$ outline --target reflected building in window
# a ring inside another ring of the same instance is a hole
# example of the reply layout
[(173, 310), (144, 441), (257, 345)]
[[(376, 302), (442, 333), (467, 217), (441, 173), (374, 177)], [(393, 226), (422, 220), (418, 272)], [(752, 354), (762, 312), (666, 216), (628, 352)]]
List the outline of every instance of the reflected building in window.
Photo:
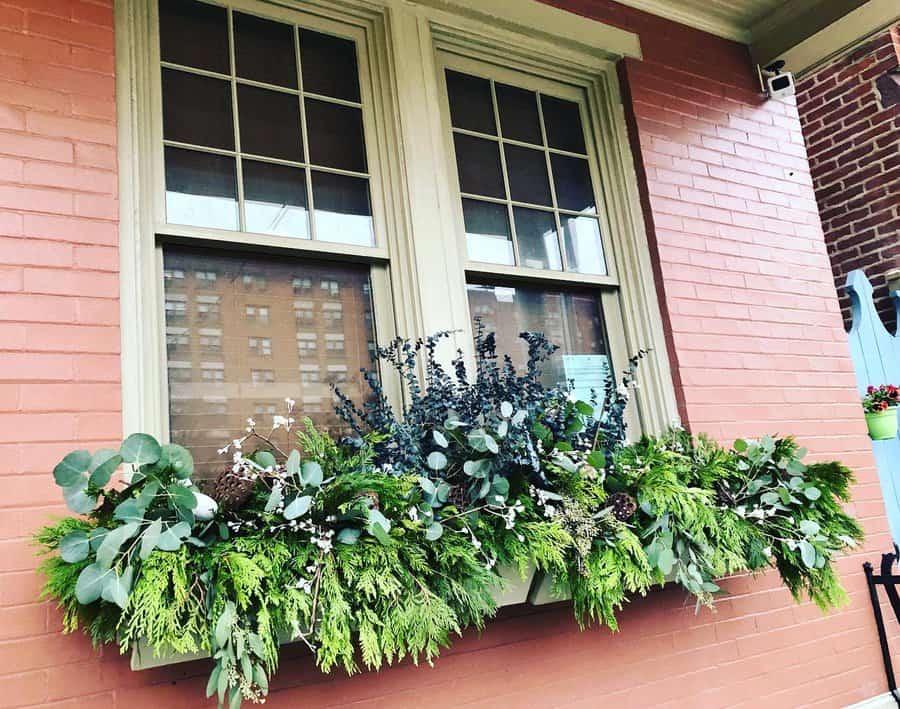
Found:
[[(247, 417), (254, 417), (260, 429), (268, 432), (273, 414), (284, 414), (286, 396), (296, 400), (295, 417), (299, 423), (305, 415), (337, 435), (347, 432), (333, 412), (333, 383), (358, 401), (369, 395), (358, 369), (370, 366), (375, 341), (368, 269), (352, 265), (317, 264), (304, 260), (271, 259), (167, 247), (164, 252), (165, 272), (184, 275), (164, 279), (165, 289), (171, 440), (189, 448), (195, 456), (200, 474), (212, 475), (225, 464), (216, 449), (244, 432)], [(209, 430), (230, 432), (221, 440), (208, 438)], [(282, 434), (280, 444), (296, 445)]]

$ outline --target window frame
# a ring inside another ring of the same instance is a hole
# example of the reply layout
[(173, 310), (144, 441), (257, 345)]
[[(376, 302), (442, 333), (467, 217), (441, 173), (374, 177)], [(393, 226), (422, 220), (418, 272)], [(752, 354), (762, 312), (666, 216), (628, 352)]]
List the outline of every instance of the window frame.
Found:
[[(153, 0), (116, 0), (117, 107), (120, 115), (121, 258), (123, 430), (143, 430), (169, 441), (169, 400), (167, 369), (163, 251), (168, 246), (212, 248), (220, 253), (251, 252), (264, 257), (273, 255), (341, 264), (362, 263), (369, 266), (374, 327), (378, 344), (387, 343), (400, 332), (415, 332), (415, 303), (395, 300), (395, 288), (411, 278), (404, 270), (402, 255), (407, 243), (402, 186), (397, 190), (398, 153), (393, 105), (381, 87), (391, 82), (385, 61), (386, 33), (382, 12), (359, 12), (313, 3), (292, 7), (264, 0), (199, 0), (226, 9), (230, 32), (235, 10), (352, 40), (356, 47), (374, 238), (374, 245), (368, 246), (170, 223), (166, 222), (164, 150), (162, 100), (162, 68), (178, 66), (160, 60), (158, 3)], [(182, 69), (198, 75), (214, 76), (230, 81), (233, 106), (238, 85), (268, 86), (259, 82), (234, 78), (234, 42), (228, 42), (232, 77), (192, 68)], [(402, 400), (401, 383), (395, 374), (381, 367), (382, 382), (389, 400), (398, 405)], [(241, 227), (244, 223), (238, 139), (233, 152), (199, 147), (202, 152), (235, 156)], [(234, 126), (237, 137), (238, 117), (234, 110)], [(291, 95), (303, 96), (299, 87)], [(286, 164), (276, 159), (268, 159), (275, 164)]]
[[(430, 35), (431, 56), (428, 64), (434, 84), (440, 91), (440, 102), (430, 116), (434, 131), (440, 130), (446, 166), (443, 171), (445, 200), (452, 205), (455, 248), (464, 286), (469, 275), (484, 283), (486, 276), (505, 279), (497, 285), (540, 284), (559, 287), (569, 283), (579, 289), (589, 285), (599, 289), (612, 368), (618, 372), (626, 366), (628, 358), (640, 349), (649, 350), (639, 369), (640, 388), (635, 391), (636, 406), (626, 412), (633, 430), (658, 433), (680, 420), (647, 237), (619, 87), (615, 57), (590, 51), (560, 35), (547, 41), (544, 28), (528, 36), (496, 22), (489, 24), (439, 13), (422, 19), (419, 27)], [(508, 266), (476, 264), (468, 260), (443, 66), (449, 62), (455, 66), (490, 67), (473, 73), (501, 80), (503, 76), (530, 76), (536, 87), (549, 80), (552, 94), (556, 85), (567, 85), (584, 94), (581, 115), (587, 139), (592, 140), (592, 175), (605, 230), (603, 234), (609, 277)], [(464, 339), (472, 342), (472, 326), (467, 298), (455, 317)]]
[[(458, 348), (471, 358), (473, 349), (466, 288), (467, 273), (503, 277), (507, 283), (562, 285), (577, 274), (577, 286), (603, 287), (617, 307), (603, 305), (607, 329), (624, 330), (622, 353), (613, 356), (616, 364), (640, 347), (652, 349), (641, 367), (641, 387), (636, 393), (640, 423), (644, 431), (660, 430), (677, 419), (677, 408), (632, 156), (627, 135), (615, 62), (624, 56), (641, 57), (637, 35), (539, 3), (510, 4), (502, 0), (210, 0), (220, 5), (317, 29), (298, 17), (354, 28), (360, 72), (363, 103), (369, 95), (374, 125), (365, 125), (376, 246), (362, 247), (256, 234), (251, 247), (263, 254), (292, 254), (339, 262), (363, 262), (370, 265), (376, 336), (381, 345), (395, 335), (414, 338), (437, 331), (451, 331), (450, 343), (438, 349), (438, 356), (448, 361)], [(457, 169), (445, 144), (451, 135), (443, 124), (442, 107), (447, 100), (439, 84), (438, 58), (441, 51), (572, 86), (586, 95), (601, 182), (594, 184), (603, 193), (604, 244), (610, 276), (594, 277), (581, 274), (514, 271), (491, 266), (487, 275), (460, 250), (461, 202), (452, 185)], [(144, 0), (115, 0), (119, 179), (123, 430), (143, 430), (168, 439), (162, 243), (248, 249), (242, 233), (169, 226), (159, 238), (162, 163), (161, 129), (162, 116), (155, 3)], [(384, 370), (381, 375), (390, 400), (396, 405), (404, 400), (400, 380)]]

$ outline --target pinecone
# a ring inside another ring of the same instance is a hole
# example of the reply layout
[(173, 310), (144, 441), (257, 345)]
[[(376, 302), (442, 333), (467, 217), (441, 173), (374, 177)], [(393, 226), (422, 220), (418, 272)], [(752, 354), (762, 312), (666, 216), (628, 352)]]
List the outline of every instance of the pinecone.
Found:
[(378, 493), (372, 490), (362, 490), (357, 495), (357, 499), (368, 500), (369, 502), (369, 509), (380, 510), (380, 499)]
[(235, 511), (244, 506), (250, 497), (256, 483), (256, 479), (250, 479), (234, 473), (231, 469), (226, 469), (214, 480), (209, 494), (218, 504), (221, 511)]
[(637, 509), (637, 504), (633, 497), (623, 492), (617, 492), (609, 496), (608, 503), (612, 510), (613, 515), (620, 521), (624, 522), (628, 520), (633, 516)]
[(468, 506), (468, 496), (464, 485), (459, 484), (451, 487), (448, 497), (447, 503), (457, 508), (461, 512), (465, 510)]

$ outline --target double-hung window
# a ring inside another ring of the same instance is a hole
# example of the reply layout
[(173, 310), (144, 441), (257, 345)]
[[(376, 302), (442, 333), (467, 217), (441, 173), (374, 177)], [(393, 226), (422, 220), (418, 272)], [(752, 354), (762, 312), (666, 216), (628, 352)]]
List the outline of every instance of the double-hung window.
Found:
[(591, 121), (583, 89), (453, 54), (440, 53), (439, 65), (445, 98), (445, 130), (449, 136), (448, 152), (454, 156), (459, 211), (457, 221), (465, 254), (466, 286), (473, 328), (495, 333), (499, 352), (510, 353), (520, 366), (526, 357), (526, 347), (518, 335), (525, 331), (542, 331), (561, 351), (543, 372), (546, 383), (571, 383), (580, 397), (589, 399), (592, 389), (599, 393), (612, 364), (613, 346), (622, 347), (614, 265)]
[[(622, 117), (617, 113), (615, 66), (607, 57), (582, 50), (590, 37), (565, 13), (544, 8), (569, 29), (494, 27), (495, 20), (459, 0), (119, 0), (118, 54), (128, 70), (120, 72), (122, 203), (123, 349), (126, 429), (144, 429), (191, 448), (201, 473), (213, 474), (222, 464), (216, 449), (247, 426), (246, 417), (281, 414), (286, 396), (296, 401), (296, 413), (337, 434), (343, 428), (332, 407), (335, 383), (358, 402), (369, 393), (359, 369), (371, 366), (377, 343), (449, 329), (464, 352), (478, 328), (496, 333), (497, 349), (521, 365), (527, 355), (518, 333), (539, 330), (562, 349), (545, 372), (546, 383), (573, 382), (578, 396), (586, 397), (639, 346), (657, 348), (643, 374), (660, 406), (644, 406), (657, 427), (675, 411)], [(401, 402), (399, 380), (380, 371), (389, 399)]]
[[(241, 8), (191, 0), (159, 0), (157, 7), (160, 119), (156, 136), (161, 159), (157, 238), (165, 279), (167, 367), (165, 376), (169, 438), (192, 449), (202, 472), (214, 472), (220, 440), (211, 436), (225, 430), (241, 432), (253, 410), (284, 410), (284, 397), (302, 401), (330, 401), (330, 380), (319, 372), (346, 371), (340, 386), (357, 399), (365, 394), (359, 368), (370, 367), (375, 334), (374, 301), (389, 324), (391, 305), (372, 284), (384, 281), (384, 228), (375, 205), (382, 197), (373, 174), (375, 132), (363, 36), (359, 29), (263, 3), (239, 3)], [(338, 429), (340, 424), (329, 406), (298, 407), (298, 415), (311, 415), (318, 425)]]

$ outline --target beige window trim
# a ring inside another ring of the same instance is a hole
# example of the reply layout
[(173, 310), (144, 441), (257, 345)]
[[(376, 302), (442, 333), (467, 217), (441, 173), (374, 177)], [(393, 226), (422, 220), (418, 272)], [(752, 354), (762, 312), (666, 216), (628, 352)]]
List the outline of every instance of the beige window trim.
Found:
[[(608, 316), (621, 320), (607, 325), (624, 331), (622, 350), (613, 361), (641, 347), (654, 348), (641, 370), (641, 387), (637, 393), (641, 428), (657, 431), (676, 419), (677, 411), (614, 63), (620, 56), (641, 56), (635, 35), (527, 0), (518, 0), (510, 11), (507, 0), (235, 0), (230, 7), (255, 9), (265, 15), (318, 22), (355, 28), (373, 112), (366, 126), (374, 202), (381, 202), (376, 220), (377, 245), (364, 249), (253, 234), (252, 247), (262, 251), (286, 248), (315, 256), (372, 263), (372, 291), (381, 293), (375, 304), (376, 331), (382, 344), (394, 333), (411, 338), (440, 330), (456, 331), (443, 352), (448, 358), (457, 347), (471, 354), (471, 331), (465, 287), (466, 272), (477, 272), (480, 266), (468, 263), (460, 243), (458, 195), (452, 189), (456, 168), (448, 154), (441, 107), (446, 101), (438, 81), (438, 52), (447, 53), (573, 87), (584, 94), (593, 132), (608, 224), (610, 277), (578, 277), (574, 283), (616, 287), (614, 304), (603, 303)], [(244, 234), (160, 225), (162, 151), (159, 136), (161, 118), (156, 51), (158, 40), (150, 0), (116, 0), (117, 97), (119, 117), (120, 229), (123, 392), (123, 430), (144, 430), (166, 438), (167, 421), (162, 256), (156, 235), (162, 233), (172, 240), (199, 239), (209, 242), (245, 242)], [(545, 272), (505, 274), (492, 267), (496, 274), (554, 279)], [(400, 399), (398, 382), (387, 381), (394, 399)]]
[[(165, 203), (161, 90), (157, 3), (152, 0), (116, 0), (117, 106), (119, 117), (121, 288), (123, 395), (123, 430), (144, 430), (167, 440), (168, 426), (162, 250), (164, 243), (215, 244), (264, 253), (288, 253), (330, 260), (363, 262), (370, 265), (375, 330), (382, 345), (398, 334), (414, 336), (422, 330), (415, 288), (408, 286), (416, 277), (403, 255), (409, 248), (408, 220), (393, 93), (390, 88), (395, 84), (387, 49), (387, 9), (361, 3), (319, 2), (271, 2), (263, 0), (223, 0), (216, 4), (352, 39), (356, 44), (376, 245), (367, 247), (269, 235), (169, 224), (165, 220)], [(401, 397), (399, 379), (386, 370), (382, 378), (389, 398), (399, 404)], [(394, 299), (393, 293), (403, 293), (405, 297)]]
[[(650, 258), (615, 67), (615, 52), (602, 55), (560, 35), (546, 36), (559, 26), (549, 25), (527, 32), (450, 11), (446, 7), (469, 2), (425, 2), (426, 4), (395, 6), (392, 38), (397, 57), (401, 119), (404, 124), (404, 148), (417, 159), (406, 163), (410, 184), (417, 188), (410, 194), (419, 278), (432, 286), (421, 295), (427, 331), (456, 330), (454, 345), (471, 354), (472, 333), (465, 290), (466, 273), (490, 274), (553, 283), (563, 282), (600, 287), (609, 331), (622, 333), (611, 339), (613, 364), (621, 370), (629, 355), (644, 347), (652, 350), (641, 366), (636, 415), (642, 431), (659, 431), (677, 420), (678, 414)], [(533, 86), (545, 85), (552, 94), (566, 87), (582, 96), (583, 118), (593, 137), (596, 187), (601, 191), (609, 276), (593, 276), (471, 263), (467, 258), (461, 219), (461, 210), (441, 66), (449, 61), (457, 66), (487, 66), (499, 77), (509, 72), (530, 77)]]

